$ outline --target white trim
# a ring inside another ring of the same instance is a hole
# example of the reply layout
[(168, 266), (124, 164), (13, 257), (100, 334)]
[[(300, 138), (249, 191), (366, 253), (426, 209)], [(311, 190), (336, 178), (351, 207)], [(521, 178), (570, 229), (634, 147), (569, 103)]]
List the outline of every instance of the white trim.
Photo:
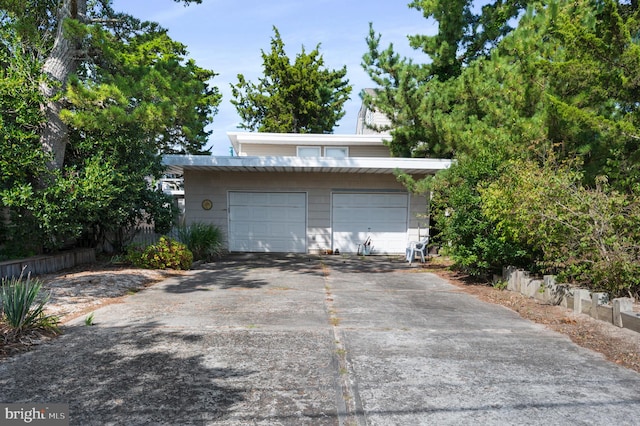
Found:
[(163, 161), (168, 173), (184, 174), (184, 170), (218, 170), (252, 172), (263, 172), (268, 171), (283, 172), (323, 172), (392, 174), (397, 170), (412, 174), (434, 174), (438, 171), (449, 168), (453, 160), (442, 159), (395, 158), (381, 157), (350, 157), (346, 158), (312, 157), (228, 157), (197, 155), (164, 155)]

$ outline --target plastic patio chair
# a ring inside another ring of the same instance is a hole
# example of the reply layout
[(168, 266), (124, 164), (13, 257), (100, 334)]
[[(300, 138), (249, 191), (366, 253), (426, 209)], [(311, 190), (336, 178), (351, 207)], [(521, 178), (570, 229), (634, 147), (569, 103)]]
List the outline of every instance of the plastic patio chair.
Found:
[(421, 241), (410, 242), (406, 250), (406, 259), (410, 265), (419, 253), (421, 261), (423, 264), (425, 261), (426, 252), (429, 240), (429, 236), (425, 236)]

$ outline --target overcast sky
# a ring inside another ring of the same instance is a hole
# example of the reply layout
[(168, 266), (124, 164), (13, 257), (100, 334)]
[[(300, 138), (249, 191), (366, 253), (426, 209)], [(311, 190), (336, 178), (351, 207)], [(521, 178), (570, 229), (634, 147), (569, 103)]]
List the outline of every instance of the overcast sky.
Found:
[(363, 54), (367, 51), (365, 39), (368, 34), (369, 22), (373, 23), (375, 31), (381, 34), (384, 48), (391, 42), (401, 54), (413, 57), (424, 63), (426, 59), (408, 46), (407, 34), (434, 34), (435, 28), (420, 12), (407, 6), (407, 0), (203, 0), (203, 4), (186, 7), (171, 0), (113, 0), (114, 10), (128, 13), (140, 19), (158, 22), (169, 31), (171, 38), (188, 46), (189, 55), (200, 66), (218, 73), (212, 82), (223, 94), (222, 102), (213, 122), (209, 145), (214, 155), (229, 155), (230, 144), (226, 132), (238, 131), (239, 117), (231, 102), (230, 84), (237, 83), (237, 74), (242, 73), (249, 80), (255, 83), (262, 74), (261, 50), (269, 51), (273, 25), (278, 28), (288, 56), (292, 59), (301, 51), (303, 45), (308, 53), (319, 43), (326, 67), (333, 70), (347, 66), (347, 77), (353, 86), (351, 100), (346, 103), (346, 114), (333, 133), (355, 134), (357, 115), (361, 102), (358, 93), (373, 84), (360, 65)]

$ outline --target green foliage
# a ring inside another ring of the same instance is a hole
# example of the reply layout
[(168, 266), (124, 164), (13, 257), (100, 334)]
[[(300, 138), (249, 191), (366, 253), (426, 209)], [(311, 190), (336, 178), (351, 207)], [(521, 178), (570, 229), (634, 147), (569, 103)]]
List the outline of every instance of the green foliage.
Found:
[(596, 291), (604, 291), (613, 296), (640, 295), (640, 249), (637, 243), (640, 239), (640, 198), (635, 194), (623, 194), (612, 189), (603, 178), (598, 179), (596, 186), (591, 189), (580, 184), (580, 175), (567, 167), (541, 167), (531, 162), (512, 162), (502, 176), (482, 190), (483, 210), (485, 216), (496, 224), (497, 230), (513, 239), (536, 248), (541, 255), (537, 260), (538, 265), (547, 272), (558, 273), (560, 279), (576, 283)]
[(32, 186), (37, 182), (37, 177), (46, 171), (46, 157), (40, 148), (38, 130), (44, 118), (40, 109), (41, 97), (38, 90), (37, 80), (33, 79), (33, 74), (40, 68), (38, 60), (24, 53), (19, 47), (20, 38), (15, 29), (5, 23), (0, 23), (0, 115), (0, 221), (4, 222), (6, 216), (9, 220), (3, 227), (0, 237), (1, 257), (13, 258), (27, 256), (40, 251), (39, 234), (32, 229), (36, 223), (31, 215), (22, 209), (14, 210), (6, 210), (9, 204), (18, 202), (22, 205), (28, 204), (33, 196)]
[(92, 312), (86, 317), (85, 318), (84, 323), (86, 326), (90, 326), (94, 325), (94, 313)]
[(584, 163), (585, 181), (592, 187), (598, 176), (605, 175), (613, 186), (626, 192), (640, 183), (638, 141), (640, 137), (640, 79), (637, 71), (640, 67), (640, 46), (637, 35), (640, 28), (637, 4), (630, 8), (623, 4), (612, 0), (597, 2), (559, 3), (557, 15), (549, 17), (548, 32), (562, 47), (563, 54), (550, 57), (541, 64), (549, 77), (549, 88), (547, 96), (549, 119), (553, 125), (550, 137), (567, 157), (579, 156)]
[[(74, 128), (72, 143), (78, 151), (103, 151), (103, 155), (114, 156), (131, 161), (131, 155), (150, 152), (201, 154), (207, 152), (204, 148), (211, 132), (204, 129), (211, 121), (222, 98), (217, 87), (209, 87), (209, 81), (217, 75), (212, 71), (198, 67), (194, 61), (186, 58), (187, 52), (184, 45), (171, 39), (166, 30), (151, 23), (138, 23), (128, 18), (129, 31), (115, 34), (98, 25), (92, 26), (90, 40), (93, 48), (99, 56), (99, 61), (84, 63), (76, 78), (71, 79), (66, 95), (72, 106), (63, 112), (63, 119)], [(149, 155), (142, 155), (148, 161)], [(133, 147), (128, 144), (135, 140)]]
[[(68, 170), (66, 176), (52, 170), (51, 175), (57, 177), (46, 187), (40, 188), (30, 184), (17, 185), (2, 193), (2, 204), (10, 209), (12, 214), (10, 223), (9, 246), (18, 247), (25, 247), (27, 251), (33, 250), (37, 252), (43, 247), (50, 250), (59, 248), (68, 239), (80, 237), (87, 226), (104, 222), (111, 226), (121, 224), (121, 218), (126, 216), (121, 212), (110, 210), (116, 204), (122, 203), (127, 199), (126, 186), (119, 183), (126, 181), (125, 177), (119, 174), (109, 162), (99, 158), (88, 158), (78, 172)], [(26, 240), (21, 237), (27, 234), (32, 234)]]
[(257, 84), (247, 81), (242, 74), (238, 74), (238, 83), (232, 86), (232, 93), (235, 99), (231, 101), (235, 106), (243, 122), (240, 127), (251, 131), (293, 133), (331, 133), (339, 120), (344, 116), (343, 105), (349, 98), (352, 88), (346, 79), (346, 66), (339, 70), (328, 70), (324, 68), (324, 60), (319, 51), (319, 45), (309, 53), (305, 53), (304, 46), (292, 64), (284, 49), (284, 44), (276, 27), (271, 42), (271, 53), (262, 52), (264, 75)]
[[(415, 1), (409, 4), (440, 25), (435, 36), (409, 36), (411, 45), (430, 57), (423, 65), (398, 56), (392, 48), (380, 49), (381, 36), (370, 30), (363, 66), (380, 88), (364, 97), (365, 104), (386, 114), (392, 122), (391, 153), (400, 156), (457, 158), (457, 164), (431, 181), (417, 182), (406, 176), (400, 179), (411, 191), (434, 191), (435, 226), (441, 230), (440, 242), (461, 266), (473, 273), (487, 273), (508, 264), (558, 273), (563, 278), (614, 294), (638, 293), (638, 215), (640, 115), (640, 42), (640, 22), (637, 2), (552, 0), (548, 2), (495, 1), (482, 7), (482, 13), (473, 15), (470, 1), (435, 1)], [(519, 15), (516, 28), (511, 28), (512, 18)]]
[(211, 122), (221, 98), (218, 88), (208, 85), (215, 74), (198, 66), (188, 58), (185, 46), (169, 38), (166, 31), (153, 23), (142, 23), (128, 15), (117, 15), (117, 25), (104, 25), (104, 20), (116, 17), (108, 2), (89, 2), (88, 18), (96, 20), (91, 25), (69, 20), (64, 31), (81, 40), (83, 56), (77, 71), (59, 91), (65, 101), (61, 116), (69, 128), (63, 167), (53, 171), (48, 168), (49, 154), (43, 151), (40, 140), (43, 118), (42, 107), (46, 100), (40, 92), (43, 60), (49, 54), (56, 32), (59, 2), (2, 2), (0, 19), (0, 203), (0, 211), (10, 219), (0, 238), (4, 256), (19, 257), (57, 249), (74, 241), (78, 244), (96, 246), (107, 240), (118, 250), (123, 249), (140, 221), (154, 222), (159, 232), (167, 232), (172, 227), (177, 211), (171, 198), (155, 190), (149, 181), (159, 178), (163, 172), (161, 153), (205, 153), (210, 131), (204, 130)]
[[(508, 285), (508, 281), (502, 280), (497, 280), (499, 281), (495, 281), (492, 286), (496, 289), (500, 290), (504, 290), (506, 289)], [(544, 291), (544, 289), (545, 288), (541, 287), (541, 290)]]
[(193, 255), (186, 245), (170, 238), (162, 236), (157, 243), (146, 247), (135, 245), (130, 246), (127, 252), (127, 258), (134, 266), (149, 269), (168, 269), (185, 270), (191, 267), (193, 260)]
[(531, 256), (528, 246), (512, 239), (506, 238), (493, 221), (488, 220), (483, 216), (480, 186), (483, 182), (492, 181), (500, 175), (500, 157), (488, 149), (484, 155), (472, 158), (463, 157), (449, 169), (437, 175), (433, 182), (434, 197), (431, 204), (435, 227), (442, 231), (434, 239), (447, 249), (448, 253), (459, 267), (471, 274), (485, 277), (489, 277), (494, 273), (500, 272), (503, 265), (523, 266), (530, 264)]
[[(483, 6), (482, 13), (475, 15), (472, 11), (473, 2), (469, 0), (438, 0), (421, 1), (415, 0), (408, 5), (422, 12), (425, 17), (438, 23), (438, 33), (434, 35), (408, 35), (411, 47), (428, 56), (428, 63), (418, 63), (398, 55), (392, 45), (383, 50), (381, 46), (381, 35), (375, 33), (372, 24), (367, 39), (368, 51), (363, 57), (362, 66), (378, 87), (373, 94), (363, 93), (363, 102), (370, 109), (384, 113), (392, 124), (385, 130), (391, 130), (392, 138), (390, 149), (393, 155), (403, 157), (415, 157), (434, 156), (450, 158), (462, 149), (466, 151), (465, 141), (471, 139), (473, 144), (479, 139), (474, 134), (474, 124), (481, 122), (485, 114), (484, 95), (492, 97), (510, 92), (498, 81), (492, 82), (492, 86), (479, 80), (477, 70), (471, 72), (464, 78), (459, 78), (462, 72), (476, 60), (491, 58), (494, 52), (490, 49), (512, 30), (508, 21), (517, 16), (526, 5), (527, 1), (497, 1)], [(504, 62), (501, 75), (510, 75), (512, 62)], [(494, 69), (490, 67), (481, 71), (481, 76), (491, 79)], [(452, 116), (452, 109), (462, 107)], [(499, 133), (489, 126), (490, 133)], [(503, 120), (499, 122), (500, 128), (506, 124)], [(519, 85), (516, 92), (521, 92)]]
[(28, 182), (46, 170), (45, 156), (40, 147), (38, 129), (44, 118), (40, 109), (42, 98), (39, 93), (37, 82), (32, 77), (39, 65), (38, 61), (22, 54), (18, 49), (18, 39), (10, 30), (0, 27), (0, 96), (0, 191), (9, 189), (17, 182)]
[(193, 254), (194, 260), (201, 260), (210, 261), (222, 254), (223, 250), (223, 236), (221, 230), (216, 226), (199, 222), (196, 222), (189, 225), (185, 225), (178, 228), (178, 239), (185, 244)]
[(44, 313), (45, 306), (48, 301), (49, 295), (40, 298), (41, 282), (28, 276), (25, 280), (22, 275), (16, 279), (11, 279), (3, 278), (1, 282), (0, 297), (2, 312), (2, 320), (10, 327), (12, 336), (16, 336), (32, 330), (41, 330), (56, 333), (60, 331), (57, 327), (58, 318)]

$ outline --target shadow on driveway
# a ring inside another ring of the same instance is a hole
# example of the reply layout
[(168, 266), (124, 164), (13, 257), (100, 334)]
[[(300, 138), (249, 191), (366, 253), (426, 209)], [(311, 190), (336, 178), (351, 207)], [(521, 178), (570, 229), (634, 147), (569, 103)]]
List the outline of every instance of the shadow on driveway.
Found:
[(274, 254), (252, 253), (250, 254), (230, 254), (214, 262), (202, 264), (196, 267), (198, 273), (176, 278), (176, 284), (166, 285), (166, 292), (178, 294), (219, 289), (259, 289), (269, 284), (268, 280), (260, 278), (257, 272), (263, 269), (265, 273), (280, 273), (284, 272), (322, 277), (331, 269), (354, 273), (377, 273), (396, 272), (400, 270), (409, 268), (401, 256), (390, 257), (386, 256), (329, 255), (325, 256), (296, 254)]
[(226, 417), (229, 407), (244, 400), (247, 389), (230, 384), (235, 378), (252, 375), (253, 371), (225, 368), (208, 365), (202, 336), (194, 333), (166, 331), (153, 322), (142, 326), (130, 327), (72, 327), (58, 342), (7, 361), (8, 367), (18, 373), (12, 377), (3, 376), (1, 381), (0, 400), (16, 402), (45, 401), (49, 403), (70, 403), (71, 424), (122, 424), (123, 420), (128, 424), (202, 424), (203, 420), (213, 420)]

